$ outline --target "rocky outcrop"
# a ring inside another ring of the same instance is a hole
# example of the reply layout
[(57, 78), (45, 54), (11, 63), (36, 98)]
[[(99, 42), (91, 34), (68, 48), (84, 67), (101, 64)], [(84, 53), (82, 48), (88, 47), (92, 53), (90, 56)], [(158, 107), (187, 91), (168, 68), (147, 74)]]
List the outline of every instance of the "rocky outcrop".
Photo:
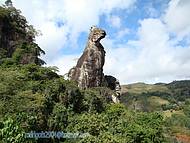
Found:
[(121, 91), (121, 87), (119, 81), (119, 80), (114, 77), (109, 75), (110, 76), (106, 75), (104, 79), (105, 79), (105, 85), (112, 90), (116, 91), (114, 92), (116, 93), (112, 95), (112, 101), (115, 103), (119, 103), (120, 101)]
[(104, 48), (100, 42), (100, 40), (106, 36), (106, 32), (103, 30), (99, 28), (95, 27), (91, 27), (90, 32), (87, 43), (87, 45), (82, 55), (79, 59), (76, 66), (71, 69), (68, 74), (69, 79), (77, 82), (78, 86), (84, 89), (92, 87), (97, 87), (102, 85), (104, 79), (103, 68), (105, 60), (105, 52)]
[(28, 25), (28, 24), (24, 16), (21, 15), (19, 10), (18, 10), (9, 4), (6, 4), (10, 6), (8, 6), (4, 7), (0, 6), (0, 65), (4, 63), (15, 64), (27, 64), (34, 63), (40, 65), (44, 64), (45, 62), (39, 58), (40, 54), (45, 54), (45, 53), (35, 42), (35, 36), (37, 35), (37, 31), (32, 27), (34, 26)]
[(105, 86), (115, 91), (115, 93), (112, 97), (113, 102), (117, 103), (119, 102), (120, 92), (121, 88), (119, 82), (115, 77), (111, 76), (104, 76), (103, 69), (103, 68), (105, 61), (105, 52), (104, 48), (100, 42), (100, 40), (106, 36), (106, 32), (103, 30), (99, 28), (93, 26), (90, 30), (90, 33), (88, 38), (87, 45), (82, 55), (79, 59), (76, 66), (71, 69), (68, 74), (69, 81), (70, 80), (76, 81), (79, 87), (83, 89), (94, 87)]

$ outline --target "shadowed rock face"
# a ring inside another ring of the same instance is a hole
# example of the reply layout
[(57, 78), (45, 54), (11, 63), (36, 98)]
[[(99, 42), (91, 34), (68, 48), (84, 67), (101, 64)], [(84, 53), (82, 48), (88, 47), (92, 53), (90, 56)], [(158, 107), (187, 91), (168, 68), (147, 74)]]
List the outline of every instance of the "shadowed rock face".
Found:
[(87, 43), (87, 45), (82, 55), (79, 59), (76, 66), (71, 69), (68, 74), (69, 79), (77, 82), (78, 86), (84, 89), (92, 87), (96, 87), (101, 86), (104, 80), (103, 68), (105, 60), (105, 53), (104, 48), (100, 42), (100, 40), (106, 36), (106, 32), (103, 30), (99, 28), (95, 27), (91, 27), (89, 37)]
[(33, 27), (27, 23), (26, 18), (21, 15), (20, 14), (19, 10), (16, 9), (10, 5), (11, 6), (5, 7), (0, 6), (0, 65), (4, 63), (19, 64), (29, 64), (31, 63), (41, 65), (45, 64), (45, 62), (39, 58), (40, 54), (45, 54), (45, 53), (35, 42), (35, 37), (37, 33)]
[(120, 102), (121, 88), (120, 84), (118, 80), (119, 79), (117, 79), (114, 77), (109, 75), (105, 75), (104, 80), (105, 86), (109, 88), (110, 88), (110, 89), (115, 91), (115, 94), (112, 95), (112, 101), (115, 103), (119, 103)]

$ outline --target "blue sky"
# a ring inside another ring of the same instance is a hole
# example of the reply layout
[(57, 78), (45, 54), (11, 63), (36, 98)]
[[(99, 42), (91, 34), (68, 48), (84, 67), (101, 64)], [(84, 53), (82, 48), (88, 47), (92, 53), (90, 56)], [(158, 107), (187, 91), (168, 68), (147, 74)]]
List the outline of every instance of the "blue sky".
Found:
[[(104, 68), (105, 74), (113, 75), (119, 79), (122, 84), (138, 82), (154, 83), (159, 82), (169, 82), (175, 80), (186, 79), (190, 79), (190, 16), (190, 0), (55, 0), (33, 0), (29, 1), (23, 0), (13, 0), (14, 6), (20, 9), (22, 13), (27, 19), (36, 29), (40, 30), (43, 35), (36, 38), (36, 42), (46, 51), (46, 55), (43, 57), (47, 63), (47, 66), (58, 66), (61, 75), (67, 73), (69, 69), (75, 65), (82, 52), (85, 47), (90, 27), (95, 25), (103, 29), (107, 32), (107, 37), (101, 41), (106, 51), (106, 62)], [(0, 0), (0, 4), (4, 2), (4, 0)]]
[[(127, 28), (130, 32), (120, 39), (119, 39), (115, 42), (119, 43), (117, 44), (126, 42), (129, 40), (133, 40), (137, 38), (136, 33), (139, 26), (140, 26), (139, 21), (144, 19), (147, 18), (155, 18), (160, 17), (163, 13), (169, 1), (170, 0), (159, 0), (155, 1), (149, 0), (140, 0), (134, 4), (131, 8), (132, 9), (116, 9), (112, 11), (109, 15), (104, 14), (100, 15), (99, 20), (99, 21), (96, 26), (100, 27), (106, 30), (110, 38), (115, 38), (113, 37), (117, 36), (117, 31), (119, 30), (123, 30)], [(72, 54), (75, 53), (82, 52), (86, 43), (87, 38), (89, 33), (85, 32), (81, 32), (78, 38), (77, 44), (78, 48), (77, 49), (73, 49), (72, 47), (73, 45), (68, 44), (65, 48), (63, 52), (64, 53)], [(58, 25), (63, 24), (60, 26), (64, 26), (64, 22), (60, 21), (56, 21)], [(117, 17), (119, 21), (117, 23)]]

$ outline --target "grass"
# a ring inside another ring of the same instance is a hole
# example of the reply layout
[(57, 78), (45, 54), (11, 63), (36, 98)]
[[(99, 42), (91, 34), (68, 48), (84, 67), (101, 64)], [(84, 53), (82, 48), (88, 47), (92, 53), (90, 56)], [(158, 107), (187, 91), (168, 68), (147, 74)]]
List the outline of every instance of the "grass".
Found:
[(166, 119), (166, 117), (171, 117), (173, 113), (174, 114), (177, 114), (184, 115), (184, 112), (181, 110), (176, 110), (178, 111), (174, 110), (165, 110), (167, 111), (163, 111), (163, 115)]
[(152, 96), (148, 98), (148, 100), (150, 103), (162, 105), (167, 104), (169, 104), (169, 101), (161, 98), (162, 97)]
[(142, 93), (153, 93), (160, 92), (169, 93), (171, 92), (167, 87), (165, 84), (150, 84), (140, 83), (136, 83), (134, 84), (124, 85), (120, 86), (122, 87), (122, 98), (124, 99), (123, 102), (130, 108), (135, 106), (136, 103), (141, 111), (142, 108), (142, 111), (154, 111), (154, 110), (158, 111), (162, 110), (162, 105), (171, 103), (166, 99), (158, 96), (157, 96), (146, 94), (146, 95)]
[(137, 95), (142, 93), (145, 92), (153, 92), (160, 91), (168, 93), (171, 91), (163, 84), (152, 84), (138, 83), (134, 83), (136, 84), (122, 85), (122, 93), (126, 93), (126, 92)]

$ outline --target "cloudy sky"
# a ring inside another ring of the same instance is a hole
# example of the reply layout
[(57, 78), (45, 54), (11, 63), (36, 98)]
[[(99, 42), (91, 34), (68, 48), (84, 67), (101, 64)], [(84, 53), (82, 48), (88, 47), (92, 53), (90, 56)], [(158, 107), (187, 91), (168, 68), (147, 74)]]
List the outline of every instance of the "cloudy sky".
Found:
[[(107, 37), (101, 41), (106, 51), (106, 62), (104, 68), (104, 73), (118, 78), (122, 84), (138, 82), (154, 83), (159, 82), (168, 82), (181, 79), (190, 79), (190, 0), (29, 0), (12, 0), (15, 7), (21, 10), (23, 15), (27, 18), (28, 22), (33, 25), (36, 29), (40, 30), (43, 35), (36, 38), (36, 42), (46, 51), (46, 55), (42, 58), (47, 62), (47, 66), (58, 66), (61, 75), (67, 73), (70, 68), (74, 66), (82, 53), (86, 43), (90, 27), (95, 25), (107, 31)], [(0, 0), (0, 4), (4, 2), (4, 0)]]

